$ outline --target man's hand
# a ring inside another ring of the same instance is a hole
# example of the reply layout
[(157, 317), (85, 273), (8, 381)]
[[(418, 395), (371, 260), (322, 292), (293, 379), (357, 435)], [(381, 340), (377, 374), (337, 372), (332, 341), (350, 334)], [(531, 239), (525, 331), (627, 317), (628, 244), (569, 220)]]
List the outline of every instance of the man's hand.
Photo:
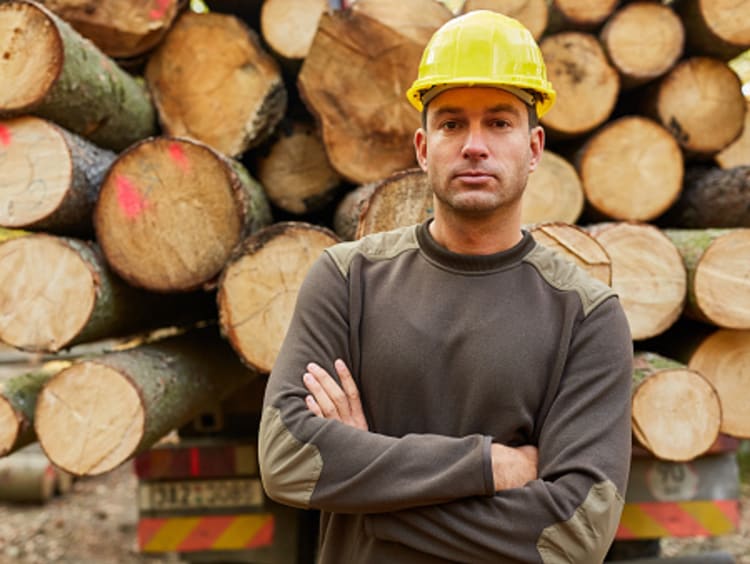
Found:
[(328, 372), (314, 362), (307, 365), (307, 372), (303, 376), (303, 382), (311, 394), (305, 398), (308, 409), (319, 416), (328, 419), (334, 419), (359, 429), (368, 430), (368, 426), (363, 410), (358, 390), (349, 369), (341, 359), (337, 359), (334, 365), (341, 382), (341, 387)]
[(497, 491), (521, 487), (538, 477), (538, 452), (536, 447), (527, 445), (515, 448), (493, 442), (491, 449), (492, 466), (495, 489)]

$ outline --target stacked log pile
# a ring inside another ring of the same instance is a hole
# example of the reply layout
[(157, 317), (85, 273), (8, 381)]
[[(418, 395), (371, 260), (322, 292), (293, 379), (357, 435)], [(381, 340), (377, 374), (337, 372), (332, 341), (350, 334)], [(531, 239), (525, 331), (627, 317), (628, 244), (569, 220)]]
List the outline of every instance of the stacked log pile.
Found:
[[(210, 13), (192, 12), (184, 1), (108, 2), (86, 10), (74, 1), (0, 1), (0, 84), (0, 139), (0, 340), (16, 348), (54, 357), (73, 345), (176, 326), (177, 337), (140, 337), (119, 350), (82, 357), (52, 374), (29, 371), (4, 382), (0, 399), (0, 457), (37, 441), (55, 465), (76, 476), (103, 473), (153, 445), (162, 436), (271, 371), (303, 276), (325, 246), (427, 219), (433, 211), (430, 187), (415, 161), (411, 138), (421, 119), (404, 97), (430, 34), (457, 13), (488, 8), (518, 17), (538, 37), (559, 102), (543, 119), (549, 148), (528, 185), (523, 218), (538, 242), (558, 250), (620, 293), (640, 357), (633, 384), (634, 439), (659, 458), (685, 461), (703, 454), (721, 433), (750, 439), (748, 356), (750, 333), (750, 115), (740, 79), (728, 61), (750, 47), (750, 3), (680, 0), (673, 3), (506, 0), (409, 0), (207, 2)], [(672, 336), (687, 326), (703, 340), (688, 352), (668, 346)]]

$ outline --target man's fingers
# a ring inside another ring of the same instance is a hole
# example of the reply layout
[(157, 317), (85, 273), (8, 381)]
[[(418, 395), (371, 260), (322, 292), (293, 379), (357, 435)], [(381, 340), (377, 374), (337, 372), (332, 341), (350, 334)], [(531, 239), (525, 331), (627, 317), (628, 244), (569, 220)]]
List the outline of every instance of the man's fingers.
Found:
[(324, 417), (323, 413), (320, 407), (312, 395), (308, 395), (305, 399), (306, 404), (309, 410), (319, 417)]
[(369, 429), (362, 406), (358, 389), (350, 371), (342, 359), (337, 359), (334, 364), (338, 375), (341, 381), (342, 386), (348, 400), (351, 419), (351, 423), (356, 427), (365, 430)]
[[(342, 389), (339, 385), (327, 371), (315, 363), (311, 363), (307, 365), (308, 372), (312, 374), (320, 385), (335, 408), (335, 410), (340, 418), (344, 419), (348, 417), (350, 412), (349, 403), (347, 398)], [(316, 393), (315, 395), (316, 399), (319, 399)]]
[(309, 390), (321, 411), (321, 415), (327, 418), (331, 418), (340, 419), (335, 405), (318, 380), (312, 373), (308, 372), (303, 375), (303, 381), (308, 390)]

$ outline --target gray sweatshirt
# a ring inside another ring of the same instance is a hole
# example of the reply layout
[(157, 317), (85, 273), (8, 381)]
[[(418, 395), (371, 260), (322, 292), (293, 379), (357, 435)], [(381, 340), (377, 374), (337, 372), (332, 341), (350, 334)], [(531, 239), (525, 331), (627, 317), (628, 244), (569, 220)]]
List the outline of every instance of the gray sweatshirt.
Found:
[[(566, 562), (592, 564), (601, 562), (615, 534), (622, 508), (630, 458), (630, 396), (633, 346), (626, 319), (614, 292), (553, 252), (537, 244), (527, 232), (514, 248), (492, 255), (460, 255), (444, 249), (431, 238), (426, 223), (330, 247), (315, 263), (301, 288), (291, 325), (267, 385), (259, 437), (259, 454), (263, 484), (270, 498), (296, 507), (321, 509), (320, 562), (333, 564)], [(333, 360), (341, 357), (351, 369), (362, 398), (369, 432), (315, 416), (306, 408), (302, 378), (306, 364), (314, 360), (334, 375)], [(539, 448), (539, 478), (520, 488), (494, 492), (490, 450), (492, 441), (511, 446), (530, 444)]]

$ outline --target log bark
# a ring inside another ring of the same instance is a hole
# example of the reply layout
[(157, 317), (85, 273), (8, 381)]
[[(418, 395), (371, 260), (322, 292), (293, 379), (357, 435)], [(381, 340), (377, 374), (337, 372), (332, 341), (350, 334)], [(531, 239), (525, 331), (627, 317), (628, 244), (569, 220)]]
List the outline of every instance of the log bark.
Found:
[(682, 60), (644, 96), (644, 111), (669, 130), (689, 156), (702, 158), (711, 157), (737, 139), (742, 131), (746, 110), (746, 102), (743, 96), (739, 78), (729, 66), (719, 60), (705, 57), (697, 57)]
[(463, 4), (460, 13), (467, 13), (471, 11), (483, 9), (498, 12), (516, 19), (522, 23), (532, 34), (535, 39), (539, 40), (547, 27), (549, 12), (548, 6), (546, 0), (466, 0)]
[(226, 155), (237, 156), (260, 144), (269, 136), (284, 114), (287, 102), (287, 94), (278, 64), (262, 47), (256, 33), (234, 16), (219, 14), (201, 14), (187, 12), (178, 19), (161, 44), (149, 59), (145, 74), (146, 80), (152, 92), (164, 133), (173, 136), (186, 136), (204, 142)]
[(610, 258), (605, 248), (593, 237), (581, 228), (577, 226), (561, 222), (547, 222), (527, 227), (537, 242), (560, 253), (567, 259), (584, 269), (588, 274), (606, 284), (611, 286), (612, 278), (612, 267)]
[(118, 151), (137, 141), (155, 133), (155, 111), (145, 87), (49, 10), (34, 2), (17, 0), (0, 4), (0, 38), (0, 83), (15, 85), (0, 90), (0, 115), (17, 115), (30, 113), (52, 121), (102, 147)]
[(676, 8), (684, 22), (687, 33), (687, 44), (690, 51), (699, 54), (714, 56), (727, 61), (750, 47), (750, 27), (748, 23), (750, 19), (750, 5), (746, 2), (739, 2), (728, 0), (682, 0), (676, 3)]
[(192, 322), (216, 317), (210, 306), (210, 296), (198, 294), (165, 297), (140, 291), (124, 283), (112, 274), (97, 248), (83, 241), (40, 234), (32, 234), (0, 244), (0, 339), (22, 350), (54, 352), (74, 344), (134, 333), (163, 324)]
[(725, 228), (750, 227), (750, 165), (726, 169), (711, 167), (692, 167), (687, 169), (683, 189), (678, 200), (660, 222), (671, 227), (692, 228)]
[(225, 268), (220, 279), (217, 301), (222, 332), (243, 361), (249, 366), (262, 373), (269, 373), (275, 361), (291, 320), (298, 291), (309, 269), (325, 248), (339, 241), (334, 233), (322, 227), (300, 222), (279, 222), (247, 238)]
[(377, 182), (371, 182), (357, 187), (346, 194), (337, 205), (334, 213), (333, 224), (335, 233), (343, 240), (349, 241), (355, 240), (360, 217), (370, 197), (379, 183)]
[(58, 361), (42, 367), (36, 371), (20, 375), (0, 383), (0, 457), (6, 456), (27, 445), (36, 441), (36, 435), (33, 428), (34, 411), (39, 393), (44, 385), (60, 370), (70, 364), (63, 361)]
[(266, 0), (262, 5), (260, 17), (261, 32), (263, 37), (273, 52), (284, 59), (293, 60), (302, 60), (307, 56), (320, 20), (320, 16), (329, 9), (329, 0)]
[(629, 88), (638, 86), (665, 74), (673, 67), (681, 55), (684, 47), (685, 33), (681, 20), (669, 6), (653, 2), (638, 1), (626, 5), (608, 19), (600, 34), (600, 38), (612, 64), (620, 72), (622, 88)]
[(614, 109), (620, 89), (620, 80), (616, 69), (610, 65), (604, 52), (597, 38), (590, 34), (578, 32), (565, 32), (547, 36), (541, 40), (540, 47), (546, 62), (548, 77), (557, 92), (557, 101), (550, 111), (542, 118), (541, 122), (553, 137), (563, 138), (583, 135), (591, 131), (606, 121)]
[(43, 503), (47, 501), (54, 495), (57, 479), (56, 469), (42, 453), (34, 453), (18, 452), (13, 456), (0, 460), (0, 501), (19, 503)]
[(230, 160), (204, 144), (186, 139), (162, 137), (144, 141), (124, 151), (110, 169), (104, 181), (94, 215), (94, 224), (98, 241), (108, 262), (116, 273), (133, 285), (157, 292), (176, 292), (193, 290), (214, 282), (235, 246), (248, 234), (271, 222), (270, 208), (261, 187), (238, 162)]
[(548, 25), (548, 31), (552, 33), (565, 29), (590, 30), (600, 25), (614, 12), (620, 0), (550, 0), (550, 21)]
[(687, 274), (680, 254), (672, 241), (657, 228), (649, 224), (631, 223), (608, 223), (589, 226), (588, 230), (606, 250), (612, 262), (612, 287), (618, 295), (629, 323), (633, 340), (641, 340), (653, 337), (666, 331), (681, 315), (685, 304), (687, 288)]
[(190, 421), (204, 405), (219, 401), (244, 385), (257, 375), (243, 366), (213, 327), (135, 348), (77, 362), (55, 375), (44, 387), (38, 397), (35, 415), (35, 430), (42, 449), (55, 465), (75, 476), (96, 475), (110, 471), (138, 453), (149, 448), (170, 431)]
[(356, 184), (363, 184), (381, 179), (394, 172), (414, 165), (413, 132), (419, 125), (419, 116), (410, 105), (404, 94), (416, 75), (422, 52), (432, 33), (453, 16), (446, 7), (432, 0), (413, 0), (409, 2), (373, 0), (358, 0), (347, 12), (323, 13), (312, 45), (300, 71), (298, 85), (301, 97), (320, 125), (331, 164), (342, 176)]
[(750, 99), (748, 99), (742, 132), (740, 136), (717, 154), (714, 158), (715, 162), (723, 169), (728, 169), (741, 166), (750, 166)]
[(31, 116), (24, 116), (0, 122), (0, 186), (0, 225), (11, 228), (27, 228), (59, 234), (86, 236), (93, 232), (91, 217), (104, 175), (116, 157), (115, 153), (98, 147), (50, 122)]
[(543, 154), (538, 167), (529, 177), (522, 201), (522, 222), (528, 224), (556, 221), (567, 223), (575, 223), (583, 211), (585, 201), (583, 187), (577, 172), (574, 167), (565, 159), (547, 149)]
[(722, 328), (739, 329), (750, 329), (750, 229), (719, 229), (689, 230), (667, 229), (663, 231), (674, 243), (682, 256), (688, 272), (688, 296), (685, 311), (690, 317)]
[(83, 36), (90, 40), (107, 55), (114, 58), (129, 58), (144, 54), (160, 42), (172, 24), (179, 10), (180, 0), (110, 0), (106, 2), (92, 2), (77, 0), (42, 0), (41, 3), (66, 21)]
[(658, 458), (678, 462), (690, 461), (704, 454), (718, 438), (722, 419), (722, 411), (719, 396), (713, 385), (697, 371), (693, 370), (678, 362), (653, 353), (642, 352), (635, 354), (634, 365), (631, 416), (634, 436), (642, 446)]
[(269, 200), (276, 206), (292, 214), (301, 215), (320, 210), (331, 202), (342, 179), (330, 164), (318, 130), (313, 124), (296, 121), (280, 128), (266, 152), (259, 155), (255, 165), (256, 174)]
[(590, 137), (577, 156), (577, 167), (588, 204), (599, 214), (605, 217), (620, 220), (649, 221), (663, 214), (678, 198), (682, 186), (684, 170), (683, 157), (678, 144), (667, 130), (647, 118), (636, 116), (627, 116), (610, 122), (606, 126)]

